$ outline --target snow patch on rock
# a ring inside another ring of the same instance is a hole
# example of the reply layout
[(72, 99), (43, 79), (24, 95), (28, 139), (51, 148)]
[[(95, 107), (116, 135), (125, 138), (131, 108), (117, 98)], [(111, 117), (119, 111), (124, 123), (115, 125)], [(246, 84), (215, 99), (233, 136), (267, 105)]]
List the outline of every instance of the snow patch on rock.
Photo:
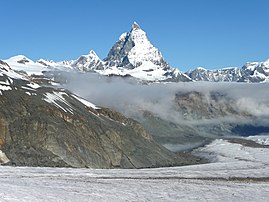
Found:
[(95, 109), (101, 109), (92, 103), (86, 100), (75, 95), (71, 95), (83, 104), (88, 107)]
[(9, 162), (10, 161), (4, 152), (0, 150), (0, 164), (4, 164)]
[(66, 100), (63, 96), (67, 96), (67, 94), (63, 92), (54, 92), (50, 93), (46, 93), (44, 94), (45, 98), (43, 100), (49, 103), (53, 104), (57, 107), (64, 111), (64, 112), (68, 112), (72, 114), (73, 114), (73, 109), (71, 105)]

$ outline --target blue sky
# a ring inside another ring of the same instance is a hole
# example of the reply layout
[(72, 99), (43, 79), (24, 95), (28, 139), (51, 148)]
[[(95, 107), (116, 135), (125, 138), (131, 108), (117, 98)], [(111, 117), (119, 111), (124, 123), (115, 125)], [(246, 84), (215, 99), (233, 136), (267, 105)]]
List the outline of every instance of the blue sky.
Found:
[(248, 61), (262, 61), (269, 58), (269, 1), (265, 0), (137, 0), (133, 1), (121, 0), (44, 0), (0, 0), (1, 5), (0, 20), (1, 24), (0, 37), (0, 58), (4, 59), (19, 54), (23, 54), (34, 60), (41, 58), (52, 59), (56, 61), (68, 59), (75, 59), (92, 49), (103, 59), (122, 32), (129, 31), (134, 21), (137, 21), (140, 26), (147, 34), (151, 42), (160, 49), (167, 62), (183, 71), (201, 66), (211, 69), (221, 68), (229, 66), (241, 66)]

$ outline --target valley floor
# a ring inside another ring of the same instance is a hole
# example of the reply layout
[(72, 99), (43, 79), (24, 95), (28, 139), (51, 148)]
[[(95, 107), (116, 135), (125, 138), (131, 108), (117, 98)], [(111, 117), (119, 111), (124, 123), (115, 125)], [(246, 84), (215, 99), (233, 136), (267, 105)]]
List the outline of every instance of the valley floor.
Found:
[(12, 167), (0, 166), (0, 201), (245, 201), (268, 201), (269, 195), (269, 148), (256, 148), (248, 147), (223, 140), (217, 140), (197, 151), (201, 154), (210, 156), (214, 163), (179, 167), (162, 168), (131, 170), (129, 169), (115, 169), (111, 170), (103, 169), (83, 169), (61, 168), (43, 168), (21, 167)]

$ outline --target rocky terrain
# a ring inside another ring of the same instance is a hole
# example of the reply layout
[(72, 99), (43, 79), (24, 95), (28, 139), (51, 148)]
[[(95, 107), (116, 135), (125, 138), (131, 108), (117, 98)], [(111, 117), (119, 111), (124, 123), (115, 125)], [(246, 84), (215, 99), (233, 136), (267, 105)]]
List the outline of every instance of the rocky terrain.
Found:
[(139, 123), (107, 108), (101, 108), (65, 90), (48, 87), (42, 87), (30, 81), (25, 77), (13, 71), (6, 63), (1, 61), (0, 68), (0, 140), (1, 160), (3, 164), (22, 166), (52, 166), (102, 168), (134, 168), (168, 166), (188, 164), (188, 159), (178, 156), (164, 148), (158, 145)]

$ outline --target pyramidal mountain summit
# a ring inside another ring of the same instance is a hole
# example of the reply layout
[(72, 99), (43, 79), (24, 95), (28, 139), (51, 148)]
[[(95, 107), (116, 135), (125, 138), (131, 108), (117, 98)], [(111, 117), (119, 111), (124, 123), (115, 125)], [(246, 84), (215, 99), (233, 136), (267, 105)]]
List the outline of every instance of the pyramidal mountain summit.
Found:
[(167, 62), (164, 59), (160, 51), (155, 47), (152, 44), (147, 37), (145, 33), (135, 21), (130, 32), (126, 32), (121, 35), (118, 40), (111, 49), (107, 56), (104, 60), (105, 64), (104, 65), (104, 71), (98, 73), (109, 75), (109, 74), (122, 75), (128, 75), (144, 80), (150, 80), (183, 81), (190, 81), (191, 79), (187, 76), (176, 69), (169, 66)]
[(131, 31), (122, 34), (119, 39), (110, 51), (106, 59), (104, 60), (109, 68), (114, 66), (126, 68), (131, 69), (137, 68), (141, 66), (146, 62), (148, 66), (160, 68), (160, 67), (167, 68), (168, 66), (159, 50), (151, 44), (147, 37), (145, 32), (141, 29), (139, 25), (135, 22), (132, 27)]

